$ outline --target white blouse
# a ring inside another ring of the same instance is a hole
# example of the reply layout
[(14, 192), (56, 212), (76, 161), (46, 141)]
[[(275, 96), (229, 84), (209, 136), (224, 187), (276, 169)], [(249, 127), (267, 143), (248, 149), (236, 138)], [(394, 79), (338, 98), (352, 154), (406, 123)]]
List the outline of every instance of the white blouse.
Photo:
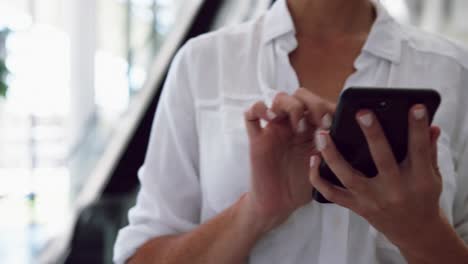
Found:
[[(294, 25), (285, 0), (278, 0), (274, 6), (262, 16), (246, 24), (233, 26), (195, 38), (185, 45), (174, 59), (157, 112), (145, 162), (139, 172), (141, 187), (136, 206), (129, 211), (129, 225), (120, 231), (115, 246), (114, 262), (122, 263), (146, 242), (154, 237), (190, 231), (236, 202), (241, 195), (249, 190), (250, 172), (247, 137), (242, 113), (257, 100), (264, 100), (269, 104), (278, 91), (293, 93), (300, 85), (287, 55), (297, 47)], [(344, 87), (365, 86), (419, 88), (433, 88), (441, 93), (443, 101), (434, 121), (443, 130), (439, 145), (439, 163), (444, 185), (440, 203), (450, 222), (462, 238), (468, 242), (468, 151), (467, 140), (468, 124), (466, 114), (468, 110), (468, 53), (446, 40), (397, 23), (377, 0), (375, 2), (377, 18), (361, 53), (355, 61), (356, 72), (349, 77)], [(366, 264), (385, 263), (406, 263), (396, 247), (358, 215), (336, 205), (325, 205), (312, 202), (291, 215), (288, 221), (261, 239), (251, 253), (249, 264), (279, 264), (294, 263), (329, 264), (352, 263)], [(404, 224), (398, 218), (395, 223)]]

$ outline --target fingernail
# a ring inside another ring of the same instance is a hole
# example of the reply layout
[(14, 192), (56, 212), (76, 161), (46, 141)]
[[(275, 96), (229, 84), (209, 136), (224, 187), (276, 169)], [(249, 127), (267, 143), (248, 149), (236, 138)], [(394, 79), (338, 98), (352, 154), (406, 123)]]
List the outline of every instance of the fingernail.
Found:
[(317, 148), (319, 151), (323, 151), (326, 148), (327, 144), (327, 139), (325, 135), (320, 132), (319, 131), (316, 135), (316, 144)]
[(366, 113), (368, 114), (360, 115), (358, 118), (361, 124), (365, 126), (365, 127), (369, 127), (372, 126), (373, 122), (373, 117), (371, 113)]
[(317, 158), (316, 156), (312, 156), (310, 159), (310, 167), (313, 168), (316, 166), (317, 162)]
[(267, 117), (270, 121), (274, 120), (277, 116), (271, 109), (268, 109), (266, 113)]
[(305, 118), (303, 118), (299, 121), (297, 131), (299, 133), (304, 133), (307, 129), (307, 124)]
[(323, 116), (322, 121), (322, 127), (325, 129), (330, 129), (332, 125), (332, 119), (331, 115), (327, 113), (327, 114)]
[(426, 109), (423, 107), (419, 108), (418, 108), (414, 110), (413, 111), (413, 115), (416, 120), (422, 120), (426, 115)]

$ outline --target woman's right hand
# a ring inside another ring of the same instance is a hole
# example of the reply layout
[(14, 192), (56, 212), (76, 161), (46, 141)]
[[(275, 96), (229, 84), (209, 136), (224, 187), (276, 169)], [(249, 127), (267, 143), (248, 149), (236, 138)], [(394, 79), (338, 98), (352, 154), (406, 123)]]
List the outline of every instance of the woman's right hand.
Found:
[[(249, 214), (255, 217), (256, 221), (261, 224), (261, 228), (266, 232), (281, 224), (289, 217), (292, 212), (308, 203), (312, 200), (312, 186), (308, 180), (309, 164), (310, 157), (319, 153), (316, 149), (314, 140), (316, 129), (320, 127), (328, 128), (331, 124), (332, 116), (335, 110), (335, 105), (317, 96), (305, 89), (299, 88), (293, 96), (281, 92), (276, 96), (270, 109), (262, 102), (255, 103), (245, 114), (245, 120), (249, 138), (250, 148), (250, 158), (252, 171), (251, 182), (251, 190), (246, 194), (245, 201), (247, 205)], [(261, 125), (261, 120), (267, 121), (266, 127)]]

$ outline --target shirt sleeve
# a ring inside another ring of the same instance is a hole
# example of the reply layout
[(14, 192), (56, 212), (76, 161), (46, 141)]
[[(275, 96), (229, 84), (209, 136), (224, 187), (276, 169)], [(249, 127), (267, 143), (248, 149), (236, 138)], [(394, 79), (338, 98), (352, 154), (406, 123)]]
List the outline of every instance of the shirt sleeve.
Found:
[(458, 177), (457, 188), (457, 192), (455, 197), (454, 212), (454, 224), (457, 232), (464, 241), (468, 244), (468, 148), (466, 140), (465, 140), (463, 148), (458, 161), (457, 172)]
[(138, 175), (141, 185), (136, 204), (129, 212), (129, 225), (120, 230), (114, 248), (114, 262), (120, 264), (126, 261), (145, 243), (155, 237), (186, 232), (194, 228), (199, 224), (201, 205), (201, 194), (198, 173), (198, 145), (193, 94), (190, 87), (190, 81), (188, 68), (190, 63), (189, 50), (189, 43), (178, 52), (171, 66), (154, 120), (148, 148), (144, 164), (139, 170)]
[(460, 109), (456, 110), (461, 112), (459, 123), (461, 128), (462, 128), (459, 134), (458, 157), (456, 162), (457, 184), (457, 189), (453, 211), (454, 217), (454, 225), (457, 232), (462, 239), (468, 244), (468, 118), (465, 113), (468, 111), (468, 106), (465, 101), (468, 97), (468, 69), (465, 68), (462, 73), (459, 97), (461, 101), (460, 105)]

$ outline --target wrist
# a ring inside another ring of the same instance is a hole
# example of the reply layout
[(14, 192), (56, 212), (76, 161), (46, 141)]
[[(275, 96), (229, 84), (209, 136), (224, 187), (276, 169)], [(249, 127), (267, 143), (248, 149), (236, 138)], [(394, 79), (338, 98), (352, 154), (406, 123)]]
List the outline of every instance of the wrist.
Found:
[(282, 218), (276, 215), (266, 214), (260, 209), (253, 196), (252, 193), (245, 193), (241, 198), (239, 202), (239, 212), (240, 216), (243, 220), (242, 221), (249, 227), (249, 231), (260, 236), (265, 235), (283, 222)]
[(463, 241), (459, 238), (454, 229), (449, 223), (445, 216), (441, 213), (436, 217), (429, 219), (421, 227), (421, 228), (412, 241), (408, 241), (404, 246), (399, 246), (401, 252), (407, 259), (409, 263), (422, 263), (426, 264), (433, 263), (459, 263), (463, 259), (467, 259), (468, 255), (468, 248)]

